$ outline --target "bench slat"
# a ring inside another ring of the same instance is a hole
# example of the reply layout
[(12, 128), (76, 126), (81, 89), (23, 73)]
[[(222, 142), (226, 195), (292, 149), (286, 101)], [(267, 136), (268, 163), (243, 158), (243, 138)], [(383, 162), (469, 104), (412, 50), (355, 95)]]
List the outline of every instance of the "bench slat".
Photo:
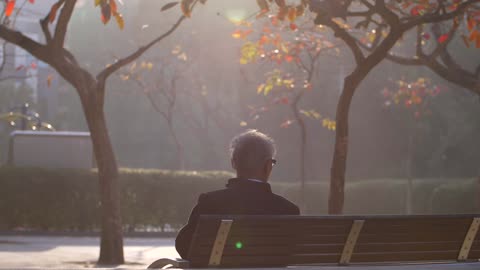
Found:
[[(293, 264), (338, 264), (347, 238), (354, 220), (365, 220), (351, 259), (351, 263), (387, 262), (450, 261), (455, 261), (472, 220), (480, 215), (444, 215), (442, 216), (336, 216), (314, 217), (282, 216), (217, 216), (201, 217), (197, 227), (190, 253), (192, 266), (206, 266), (221, 219), (230, 219), (234, 220), (224, 249), (220, 267), (242, 267), (255, 266), (259, 267), (278, 266)], [(468, 259), (480, 259), (480, 235), (476, 235)]]

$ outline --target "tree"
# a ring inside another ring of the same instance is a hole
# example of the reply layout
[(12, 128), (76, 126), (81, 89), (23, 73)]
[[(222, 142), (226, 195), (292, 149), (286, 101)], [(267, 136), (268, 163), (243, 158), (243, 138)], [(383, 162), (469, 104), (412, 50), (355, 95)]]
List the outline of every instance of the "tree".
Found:
[[(463, 63), (453, 55), (449, 49), (453, 41), (458, 40), (458, 35), (468, 49), (474, 44), (475, 48), (480, 48), (480, 6), (475, 6), (465, 12), (463, 18), (459, 17), (452, 21), (444, 23), (436, 23), (431, 25), (429, 29), (422, 25), (417, 26), (415, 38), (415, 48), (413, 56), (407, 56), (390, 53), (387, 57), (391, 61), (402, 65), (413, 66), (424, 66), (430, 69), (436, 74), (447, 81), (466, 89), (480, 97), (480, 64), (476, 65), (473, 69), (468, 69), (468, 63)], [(432, 40), (437, 41), (430, 45), (426, 41)], [(478, 175), (479, 188), (480, 186), (480, 169)], [(463, 23), (460, 23), (461, 18)]]
[[(177, 156), (176, 169), (184, 170), (185, 166), (184, 147), (174, 127), (174, 120), (175, 111), (179, 89), (178, 85), (178, 81), (183, 78), (181, 76), (185, 70), (178, 70), (178, 63), (172, 62), (176, 59), (170, 59), (166, 57), (162, 60), (153, 60), (153, 62), (148, 62), (144, 61), (139, 64), (135, 62), (131, 65), (127, 72), (121, 75), (123, 80), (132, 80), (137, 84), (148, 99), (154, 110), (166, 121), (169, 132), (175, 144)], [(171, 66), (173, 70), (166, 69)], [(180, 56), (184, 55), (183, 52)]]
[[(13, 27), (10, 23), (9, 17), (15, 8), (16, 0), (9, 0), (4, 3), (4, 16), (0, 26), (0, 38), (24, 49), (38, 59), (50, 65), (68, 82), (74, 87), (80, 99), (85, 116), (90, 132), (95, 156), (98, 168), (101, 210), (101, 237), (100, 254), (98, 262), (102, 264), (124, 264), (123, 247), (122, 224), (120, 210), (118, 179), (118, 168), (106, 124), (104, 112), (105, 92), (108, 77), (124, 66), (129, 64), (139, 57), (149, 49), (167, 37), (176, 30), (186, 17), (182, 15), (168, 31), (140, 47), (132, 53), (123, 58), (117, 59), (95, 75), (80, 65), (76, 58), (65, 46), (65, 40), (70, 22), (77, 0), (59, 0), (53, 4), (49, 12), (39, 23), (45, 39), (44, 43), (35, 41)], [(120, 29), (124, 27), (123, 16), (118, 12), (116, 0), (95, 0), (95, 5), (100, 8), (102, 22), (107, 24), (113, 15)], [(190, 11), (197, 1), (188, 1), (188, 7)], [(54, 24), (52, 33), (49, 24)], [(34, 0), (29, 2), (34, 4)]]
[(406, 122), (408, 138), (407, 155), (405, 162), (405, 167), (408, 184), (407, 186), (405, 199), (406, 207), (406, 214), (412, 214), (413, 175), (414, 167), (414, 152), (417, 147), (419, 134), (422, 127), (428, 118), (432, 114), (431, 107), (432, 100), (440, 94), (440, 88), (432, 83), (429, 79), (423, 78), (419, 78), (415, 81), (397, 80), (395, 90), (385, 88), (382, 93), (385, 100), (384, 107), (398, 107), (401, 111), (402, 120)]
[[(286, 128), (293, 125), (297, 127), (300, 135), (299, 146), (299, 154), (300, 205), (302, 210), (306, 211), (305, 196), (307, 137), (307, 125), (305, 118), (321, 121), (329, 130), (335, 130), (335, 123), (327, 117), (324, 117), (314, 109), (302, 109), (301, 104), (302, 100), (307, 93), (311, 91), (318, 82), (314, 80), (318, 66), (322, 59), (329, 55), (338, 56), (339, 52), (338, 46), (329, 41), (329, 37), (319, 28), (312, 24), (311, 13), (304, 16), (304, 5), (294, 6), (288, 6), (284, 3), (279, 7), (282, 12), (269, 14), (258, 34), (254, 32), (252, 23), (244, 21), (236, 24), (247, 27), (246, 31), (238, 28), (232, 35), (233, 37), (247, 40), (242, 47), (240, 63), (245, 64), (253, 62), (260, 62), (262, 66), (273, 66), (273, 71), (266, 72), (266, 81), (257, 86), (257, 93), (271, 98), (267, 105), (254, 109), (255, 112), (268, 110), (275, 105), (289, 105), (292, 117), (285, 120), (280, 126)], [(261, 16), (266, 17), (265, 11)]]
[[(332, 30), (335, 36), (343, 41), (352, 53), (355, 63), (353, 70), (344, 80), (344, 84), (337, 107), (336, 118), (336, 132), (334, 154), (332, 162), (329, 201), (329, 214), (341, 214), (343, 210), (344, 200), (345, 176), (347, 161), (349, 137), (349, 116), (350, 106), (354, 95), (361, 83), (378, 64), (387, 57), (389, 52), (407, 32), (419, 26), (447, 21), (455, 21), (457, 17), (461, 16), (473, 10), (480, 1), (476, 0), (431, 1), (363, 0), (356, 1), (348, 0), (341, 1), (331, 0), (311, 0), (310, 9), (316, 13), (315, 23), (325, 26)], [(368, 45), (368, 55), (362, 48), (355, 32), (348, 23), (356, 22), (356, 28), (363, 29), (360, 34), (372, 37)], [(261, 10), (268, 11), (270, 6), (266, 0), (258, 0)], [(286, 1), (276, 1), (280, 13)], [(308, 1), (301, 1), (301, 5), (306, 6)]]

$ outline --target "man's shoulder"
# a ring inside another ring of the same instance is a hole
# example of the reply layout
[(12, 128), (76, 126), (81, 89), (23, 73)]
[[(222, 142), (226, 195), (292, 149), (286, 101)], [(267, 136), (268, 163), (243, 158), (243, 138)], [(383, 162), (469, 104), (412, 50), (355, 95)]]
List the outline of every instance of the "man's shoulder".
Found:
[[(301, 214), (298, 206), (284, 197), (279, 195), (272, 192), (261, 195), (268, 199), (267, 200), (269, 205), (275, 205), (274, 209), (280, 210), (281, 214), (297, 215)], [(234, 198), (236, 194), (234, 190), (227, 188), (225, 188), (204, 193), (200, 195), (200, 202), (210, 205), (218, 205), (218, 204), (226, 201), (235, 200)]]
[(296, 215), (300, 214), (300, 211), (298, 206), (284, 197), (274, 193), (271, 194), (278, 200), (278, 202), (287, 209), (289, 213)]

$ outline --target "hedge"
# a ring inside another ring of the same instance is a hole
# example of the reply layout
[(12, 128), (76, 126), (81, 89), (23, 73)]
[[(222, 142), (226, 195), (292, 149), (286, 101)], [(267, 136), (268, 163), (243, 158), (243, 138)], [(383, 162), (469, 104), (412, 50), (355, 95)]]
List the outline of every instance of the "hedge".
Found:
[[(0, 168), (0, 230), (24, 229), (50, 231), (94, 231), (99, 229), (98, 185), (96, 172), (83, 170), (53, 170), (29, 168)], [(209, 171), (198, 172), (188, 171), (122, 169), (120, 173), (120, 180), (123, 222), (126, 230), (138, 230), (142, 231), (161, 230), (168, 225), (177, 230), (186, 220), (200, 193), (224, 187), (226, 180), (233, 175), (227, 172)], [(415, 179), (414, 184), (413, 198), (414, 214), (442, 213), (467, 213), (478, 212), (477, 180), (473, 179)], [(405, 210), (405, 201), (406, 181), (402, 179), (374, 179), (347, 183), (346, 190), (345, 214), (403, 214)], [(306, 214), (327, 214), (328, 183), (323, 181), (318, 183), (307, 183), (306, 194)], [(290, 183), (274, 183), (272, 185), (274, 191), (298, 203), (300, 194), (299, 185)]]

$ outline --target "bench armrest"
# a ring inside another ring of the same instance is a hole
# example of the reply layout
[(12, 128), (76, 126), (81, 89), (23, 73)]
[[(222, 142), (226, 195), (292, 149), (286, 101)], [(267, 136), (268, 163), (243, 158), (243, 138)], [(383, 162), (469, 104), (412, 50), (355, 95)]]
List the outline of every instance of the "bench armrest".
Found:
[(189, 261), (181, 259), (176, 259), (162, 258), (155, 261), (148, 266), (147, 269), (166, 269), (165, 267), (170, 265), (171, 266), (166, 268), (169, 268), (171, 267), (176, 268), (189, 268), (190, 264)]

